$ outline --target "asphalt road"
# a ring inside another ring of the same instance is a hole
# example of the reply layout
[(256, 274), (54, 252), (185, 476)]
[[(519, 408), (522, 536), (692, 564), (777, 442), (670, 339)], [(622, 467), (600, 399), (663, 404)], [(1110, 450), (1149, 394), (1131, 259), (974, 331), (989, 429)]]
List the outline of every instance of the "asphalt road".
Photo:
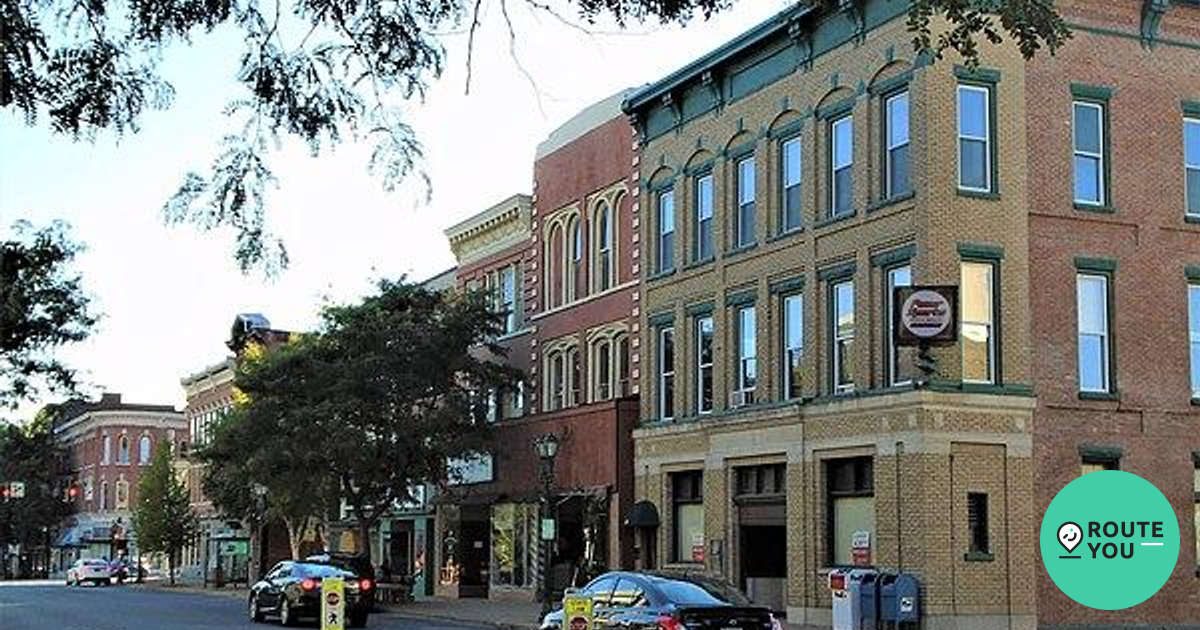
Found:
[[(255, 624), (248, 619), (244, 599), (228, 594), (171, 591), (125, 586), (67, 588), (60, 582), (0, 582), (0, 630), (243, 630), (279, 628), (278, 622), (270, 619), (264, 624)], [(488, 626), (462, 624), (455, 622), (402, 617), (394, 614), (380, 614), (371, 616), (367, 628), (372, 629), (437, 630), (494, 630)], [(301, 627), (318, 628), (314, 620), (303, 623)]]

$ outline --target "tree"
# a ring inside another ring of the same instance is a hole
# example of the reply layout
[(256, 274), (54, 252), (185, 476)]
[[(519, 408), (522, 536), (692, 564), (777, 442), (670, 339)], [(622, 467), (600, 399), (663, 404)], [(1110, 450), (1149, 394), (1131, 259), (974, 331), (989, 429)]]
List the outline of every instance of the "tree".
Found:
[[(236, 486), (226, 501), (223, 491), (209, 496), (222, 508), (236, 510), (246, 505), (245, 489), (255, 482), (288, 490), (282, 497), (267, 496), (282, 518), (289, 509), (298, 517), (329, 504), (330, 493), (346, 502), (357, 521), (360, 540), (367, 540), (371, 527), (396, 504), (410, 499), (413, 487), (446, 479), (448, 461), (477, 453), (486, 446), (489, 431), (481, 418), (478, 393), (511, 387), (517, 374), (496, 359), (503, 351), (488, 341), (500, 333), (502, 320), (482, 294), (455, 295), (435, 292), (403, 282), (383, 281), (376, 292), (358, 304), (326, 307), (320, 331), (243, 362), (234, 381), (246, 399), (240, 410), (217, 430), (212, 445), (201, 455), (212, 468), (235, 457), (246, 466), (237, 473), (211, 471), (209, 476), (223, 487)], [(314, 496), (299, 494), (305, 484)]]
[(81, 341), (87, 337), (97, 320), (89, 311), (89, 299), (82, 291), (80, 277), (69, 268), (82, 246), (70, 240), (67, 226), (59, 221), (37, 231), (27, 222), (19, 221), (12, 227), (13, 237), (0, 242), (0, 407), (12, 407), (38, 393), (42, 387), (61, 393), (73, 393), (76, 385), (74, 372), (53, 355), (53, 351), (64, 345)]
[[(175, 90), (157, 71), (163, 48), (189, 44), (193, 36), (222, 27), (236, 29), (246, 43), (235, 75), (245, 93), (227, 107), (235, 125), (207, 172), (190, 172), (163, 208), (169, 221), (188, 221), (205, 228), (228, 227), (236, 232), (236, 258), (244, 269), (260, 264), (272, 268), (287, 264), (286, 249), (265, 229), (264, 194), (275, 182), (268, 153), (282, 134), (302, 140), (316, 154), (347, 139), (370, 143), (374, 148), (369, 167), (389, 190), (412, 171), (422, 152), (399, 107), (405, 101), (423, 96), (429, 81), (440, 75), (445, 59), (441, 36), (467, 20), (472, 37), (479, 24), (482, 0), (294, 0), (287, 5), (249, 0), (0, 0), (0, 46), (5, 57), (0, 82), (0, 107), (20, 111), (31, 124), (48, 116), (52, 130), (78, 138), (94, 138), (99, 131), (136, 132), (146, 110), (169, 107)], [(912, 0), (909, 21), (917, 48), (936, 51), (952, 49), (974, 59), (977, 38), (1011, 37), (1028, 57), (1044, 46), (1053, 52), (1070, 34), (1048, 0)], [(733, 0), (565, 0), (586, 24), (605, 16), (622, 26), (634, 21), (686, 22), (698, 13), (706, 17), (733, 4)], [(805, 0), (831, 11), (863, 0)], [(563, 19), (552, 5), (540, 0), (524, 0), (530, 7)], [(514, 39), (506, 0), (499, 0), (501, 12)], [(945, 18), (952, 28), (942, 33), (934, 18)]]
[(139, 481), (137, 503), (133, 516), (133, 523), (139, 547), (143, 553), (161, 553), (167, 558), (171, 585), (175, 584), (174, 570), (178, 563), (180, 554), (197, 532), (197, 519), (190, 507), (187, 488), (176, 476), (172, 467), (170, 449), (160, 449)]
[(0, 550), (7, 550), (7, 544), (14, 543), (26, 549), (47, 546), (50, 532), (72, 513), (73, 507), (65, 498), (62, 480), (67, 454), (54, 440), (51, 426), (56, 408), (48, 407), (40, 411), (32, 422), (23, 425), (0, 422), (0, 483), (15, 481), (24, 482), (25, 496), (19, 499), (11, 498), (4, 504), (4, 512), (0, 520)]

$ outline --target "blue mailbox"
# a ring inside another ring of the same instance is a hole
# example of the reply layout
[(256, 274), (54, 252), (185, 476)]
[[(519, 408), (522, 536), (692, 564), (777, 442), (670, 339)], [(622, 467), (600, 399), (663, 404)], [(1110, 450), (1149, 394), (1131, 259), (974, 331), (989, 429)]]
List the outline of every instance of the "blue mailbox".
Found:
[(878, 581), (879, 575), (876, 571), (868, 569), (851, 570), (848, 575), (847, 583), (852, 611), (852, 630), (875, 630), (878, 626)]
[(880, 581), (881, 603), (881, 618), (883, 622), (900, 623), (914, 623), (919, 621), (920, 604), (919, 599), (919, 585), (913, 574), (901, 573), (883, 575)]

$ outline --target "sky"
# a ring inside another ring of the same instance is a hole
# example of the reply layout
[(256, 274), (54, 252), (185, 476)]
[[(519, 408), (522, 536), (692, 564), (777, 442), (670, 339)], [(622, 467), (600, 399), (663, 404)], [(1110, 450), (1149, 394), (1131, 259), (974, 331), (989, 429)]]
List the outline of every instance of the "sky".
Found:
[[(472, 64), (470, 92), (466, 93), (466, 36), (458, 32), (446, 35), (446, 70), (421, 102), (409, 102), (405, 112), (426, 152), (418, 167), (432, 179), (432, 198), (415, 181), (387, 194), (366, 169), (370, 148), (349, 143), (315, 158), (296, 144), (285, 144), (272, 163), (280, 184), (267, 198), (269, 227), (286, 243), (292, 264), (278, 277), (241, 273), (234, 260), (232, 233), (164, 225), (160, 208), (189, 170), (204, 170), (216, 154), (218, 139), (233, 129), (221, 110), (238, 93), (233, 74), (241, 44), (231, 31), (198, 36), (192, 46), (164, 50), (162, 73), (177, 89), (173, 107), (145, 115), (139, 133), (121, 138), (102, 134), (93, 144), (54, 134), (43, 124), (31, 127), (11, 111), (0, 112), (0, 238), (16, 220), (27, 219), (37, 226), (64, 219), (87, 248), (75, 265), (101, 319), (92, 337), (58, 354), (79, 371), (87, 393), (120, 392), (126, 401), (184, 405), (180, 379), (224, 359), (230, 325), (238, 312), (262, 312), (277, 329), (310, 330), (324, 301), (347, 302), (367, 293), (378, 278), (425, 279), (455, 264), (442, 230), (517, 192), (530, 193), (534, 149), (550, 132), (583, 108), (624, 88), (650, 83), (709, 51), (786, 6), (781, 0), (744, 0), (707, 21), (697, 18), (687, 25), (632, 24), (624, 31), (598, 24), (587, 34), (523, 3), (509, 3), (516, 33), (515, 54), (495, 0), (486, 0)], [(18, 419), (30, 416), (43, 401), (31, 401), (16, 412)]]

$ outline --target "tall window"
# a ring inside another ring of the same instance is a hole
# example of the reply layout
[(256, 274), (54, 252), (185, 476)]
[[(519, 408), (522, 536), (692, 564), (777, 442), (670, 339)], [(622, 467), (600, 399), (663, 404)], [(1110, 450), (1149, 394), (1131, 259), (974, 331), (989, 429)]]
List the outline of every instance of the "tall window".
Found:
[(962, 376), (963, 382), (982, 383), (994, 383), (996, 351), (994, 324), (995, 320), (994, 291), (994, 265), (984, 262), (964, 262), (961, 267), (960, 296), (961, 304)]
[(1184, 120), (1185, 156), (1186, 211), (1189, 215), (1200, 216), (1200, 119), (1189, 119)]
[(111, 463), (112, 448), (111, 436), (105, 434), (102, 438), (102, 463), (107, 464)]
[(849, 214), (853, 209), (853, 126), (852, 117), (847, 115), (832, 122), (830, 128), (830, 214), (834, 217)]
[(703, 414), (713, 411), (713, 319), (710, 315), (696, 319), (697, 412)]
[(658, 201), (658, 268), (661, 273), (673, 269), (674, 261), (674, 234), (675, 230), (674, 211), (674, 200), (673, 191), (669, 190), (660, 193)]
[(1077, 279), (1078, 370), (1080, 392), (1108, 393), (1111, 389), (1110, 342), (1110, 315), (1108, 305), (1109, 277), (1101, 274), (1079, 273)]
[(1190, 361), (1191, 371), (1191, 383), (1192, 397), (1200, 400), (1200, 284), (1190, 284), (1188, 288), (1189, 314)]
[(566, 404), (569, 406), (579, 405), (582, 401), (581, 380), (582, 375), (580, 354), (578, 348), (573, 347), (566, 350), (567, 358), (567, 367), (569, 375), (569, 387)]
[(608, 204), (602, 202), (597, 213), (597, 248), (598, 276), (596, 284), (597, 291), (603, 291), (609, 289), (614, 283), (613, 246), (613, 222)]
[(616, 388), (616, 396), (626, 396), (631, 393), (630, 380), (630, 347), (629, 336), (625, 334), (620, 334), (616, 339), (615, 344), (617, 349), (616, 362), (616, 375), (617, 379)]
[(907, 91), (888, 97), (885, 101), (885, 136), (886, 140), (885, 155), (885, 198), (892, 198), (911, 192), (909, 172), (909, 99)]
[(834, 316), (831, 353), (834, 393), (843, 393), (853, 391), (855, 383), (855, 375), (853, 367), (853, 349), (855, 334), (855, 293), (852, 279), (835, 283), (831, 289)]
[(1195, 464), (1193, 475), (1194, 499), (1194, 506), (1193, 510), (1194, 518), (1194, 524), (1195, 554), (1197, 569), (1200, 572), (1200, 462)]
[(671, 474), (672, 524), (673, 538), (672, 561), (677, 562), (703, 562), (705, 558), (705, 544), (703, 490), (703, 477), (701, 471), (689, 471)]
[(99, 504), (99, 509), (103, 511), (108, 509), (110, 505), (109, 498), (109, 485), (107, 481), (102, 481), (100, 485)]
[(894, 325), (896, 312), (898, 306), (895, 302), (895, 289), (899, 287), (908, 287), (912, 285), (912, 271), (910, 266), (904, 265), (888, 269), (886, 273), (886, 294), (883, 301), (887, 306), (885, 328), (887, 367), (887, 376), (889, 385), (894, 386), (910, 383), (915, 372), (914, 354), (912, 348), (901, 348), (896, 345)]
[(741, 160), (737, 165), (738, 210), (736, 220), (736, 243), (738, 247), (745, 247), (755, 242), (755, 162), (752, 156)]
[(547, 280), (548, 285), (546, 293), (549, 309), (563, 304), (565, 282), (564, 277), (564, 270), (562, 266), (563, 254), (563, 231), (559, 225), (554, 225), (551, 230), (549, 238), (546, 244), (547, 248), (546, 260)]
[(783, 330), (784, 352), (783, 377), (783, 394), (786, 399), (798, 399), (802, 394), (802, 376), (801, 369), (803, 354), (804, 339), (803, 324), (803, 303), (802, 294), (797, 293), (783, 297)]
[(1099, 206), (1104, 205), (1106, 200), (1106, 189), (1103, 145), (1105, 141), (1104, 108), (1102, 104), (1094, 102), (1074, 101), (1073, 106), (1074, 191), (1074, 199), (1076, 203)]
[(149, 463), (151, 458), (151, 439), (148, 435), (144, 435), (139, 438), (139, 455), (138, 460), (140, 465), (145, 465)]
[(873, 484), (873, 457), (854, 457), (828, 460), (825, 464), (829, 531), (827, 531), (828, 557), (830, 564), (837, 566), (851, 565), (853, 560), (853, 540), (855, 532), (866, 531), (873, 540), (875, 533), (875, 510)]
[(514, 266), (508, 266), (499, 271), (496, 291), (497, 307), (504, 317), (504, 334), (515, 332), (517, 328), (516, 297), (516, 271)]
[(131, 456), (130, 451), (130, 442), (128, 436), (122, 435), (119, 440), (118, 445), (118, 463), (123, 464), (129, 464)]
[(115, 509), (124, 509), (128, 507), (128, 502), (129, 496), (128, 492), (129, 486), (128, 481), (120, 480), (115, 483)]
[(967, 518), (969, 533), (969, 552), (977, 554), (987, 554), (991, 552), (989, 533), (988, 494), (972, 492), (967, 494)]
[(550, 354), (550, 370), (549, 377), (550, 395), (549, 397), (551, 410), (560, 409), (565, 406), (566, 368), (564, 353), (560, 351), (556, 351)]
[(607, 338), (596, 342), (593, 360), (595, 376), (595, 384), (594, 395), (596, 400), (606, 400), (612, 397), (612, 344)]
[(570, 289), (567, 301), (572, 301), (583, 297), (586, 293), (586, 286), (584, 278), (583, 253), (584, 247), (583, 243), (582, 224), (579, 218), (572, 219), (570, 231), (571, 235), (570, 252), (571, 252)]
[(990, 90), (985, 87), (973, 85), (958, 85), (958, 139), (959, 165), (958, 184), (960, 189), (979, 192), (992, 192), (991, 171), (991, 145)]
[(667, 327), (659, 330), (659, 406), (660, 416), (663, 421), (668, 421), (674, 419), (674, 388), (675, 366), (674, 351), (673, 328)]
[(754, 306), (746, 306), (737, 309), (738, 359), (737, 389), (742, 397), (741, 404), (748, 404), (752, 403), (757, 380), (756, 311)]
[(781, 232), (785, 232), (799, 228), (802, 224), (801, 181), (802, 166), (801, 161), (801, 143), (799, 137), (794, 137), (783, 142), (781, 146), (782, 162), (781, 182), (782, 190)]
[(696, 214), (695, 225), (696, 233), (695, 252), (694, 256), (696, 261), (708, 260), (714, 256), (712, 231), (713, 217), (713, 179), (711, 173), (700, 176), (696, 181)]

